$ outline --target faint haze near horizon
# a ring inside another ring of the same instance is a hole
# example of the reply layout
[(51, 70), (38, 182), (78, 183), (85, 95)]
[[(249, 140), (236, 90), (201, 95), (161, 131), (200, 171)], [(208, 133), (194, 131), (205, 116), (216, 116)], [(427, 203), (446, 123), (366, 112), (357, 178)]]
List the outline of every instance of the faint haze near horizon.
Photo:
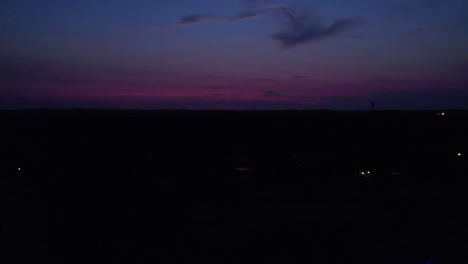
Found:
[(376, 102), (376, 109), (468, 109), (468, 2), (463, 0), (387, 0), (378, 2), (367, 0), (308, 1), (304, 0), (270, 1), (250, 0), (176, 0), (168, 2), (142, 0), (135, 2), (119, 0), (108, 3), (101, 1), (16, 0), (0, 2), (0, 109), (31, 108), (108, 108), (131, 109), (227, 109), (238, 110), (313, 109), (368, 110), (372, 101)]

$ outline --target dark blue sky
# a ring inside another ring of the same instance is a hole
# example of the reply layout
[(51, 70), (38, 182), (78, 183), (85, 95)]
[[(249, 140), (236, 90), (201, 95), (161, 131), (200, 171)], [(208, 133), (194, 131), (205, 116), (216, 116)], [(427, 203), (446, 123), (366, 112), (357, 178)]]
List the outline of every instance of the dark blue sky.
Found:
[(387, 0), (381, 1), (361, 0), (353, 1), (339, 0), (317, 1), (293, 0), (286, 1), (224, 0), (123, 1), (85, 0), (70, 1), (56, 0), (0, 0), (0, 108), (128, 108), (251, 109), (302, 109), (317, 108), (340, 109), (367, 109), (371, 101), (375, 101), (379, 109), (411, 109), (468, 108), (468, 0)]

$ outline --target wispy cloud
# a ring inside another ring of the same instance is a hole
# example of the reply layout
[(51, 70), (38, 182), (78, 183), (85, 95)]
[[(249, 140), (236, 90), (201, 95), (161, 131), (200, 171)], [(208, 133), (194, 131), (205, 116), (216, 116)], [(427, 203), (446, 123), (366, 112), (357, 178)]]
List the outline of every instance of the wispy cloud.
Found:
[(265, 10), (259, 9), (253, 9), (249, 10), (245, 10), (241, 11), (234, 16), (230, 17), (224, 17), (212, 15), (196, 14), (187, 15), (181, 18), (177, 25), (191, 25), (206, 21), (208, 22), (223, 23), (232, 23), (244, 20), (255, 18), (261, 16), (265, 14)]
[(336, 35), (345, 31), (358, 24), (359, 21), (355, 18), (348, 18), (336, 20), (328, 26), (324, 26), (321, 21), (320, 17), (312, 15), (308, 11), (303, 11), (299, 13), (295, 12), (285, 6), (282, 11), (288, 18), (287, 28), (271, 35), (273, 39), (281, 43), (283, 47), (288, 48), (301, 44), (327, 38)]
[(217, 21), (219, 18), (213, 16), (207, 15), (201, 15), (197, 14), (195, 15), (187, 15), (181, 18), (178, 24), (183, 25), (196, 24), (203, 21), (208, 20), (206, 21), (212, 20)]
[(242, 11), (232, 17), (224, 17), (212, 15), (193, 14), (182, 17), (178, 24), (183, 26), (197, 24), (204, 21), (223, 23), (230, 23), (258, 17), (275, 12), (279, 12), (287, 17), (285, 29), (270, 35), (272, 39), (281, 43), (283, 47), (290, 48), (300, 44), (306, 43), (334, 36), (347, 30), (358, 24), (359, 21), (355, 18), (347, 18), (335, 20), (327, 26), (323, 25), (320, 17), (316, 15), (312, 15), (305, 9), (298, 11), (293, 10), (287, 6), (274, 3), (270, 1), (244, 0), (243, 3), (248, 5), (248, 9)]
[(284, 96), (280, 93), (275, 91), (269, 90), (265, 90), (263, 94), (266, 97), (281, 97)]
[(276, 83), (279, 81), (273, 78), (251, 78), (249, 79), (244, 80), (249, 83)]
[(399, 82), (394, 79), (386, 78), (379, 78), (375, 79), (371, 79), (368, 81), (369, 83), (380, 84), (388, 84), (397, 82)]
[(293, 79), (303, 79), (307, 77), (308, 76), (300, 75), (294, 75), (290, 77)]

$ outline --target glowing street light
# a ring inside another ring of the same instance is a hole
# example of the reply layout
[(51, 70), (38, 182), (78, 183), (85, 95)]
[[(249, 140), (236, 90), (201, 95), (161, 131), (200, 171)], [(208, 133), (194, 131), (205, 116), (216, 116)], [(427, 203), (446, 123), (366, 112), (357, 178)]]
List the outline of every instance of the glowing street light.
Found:
[(22, 169), (20, 167), (16, 170), (21, 171)]
[(370, 177), (371, 175), (371, 171), (360, 171), (359, 170), (358, 175), (360, 175), (364, 177)]
[(462, 153), (457, 153), (457, 156), (460, 157), (462, 156)]

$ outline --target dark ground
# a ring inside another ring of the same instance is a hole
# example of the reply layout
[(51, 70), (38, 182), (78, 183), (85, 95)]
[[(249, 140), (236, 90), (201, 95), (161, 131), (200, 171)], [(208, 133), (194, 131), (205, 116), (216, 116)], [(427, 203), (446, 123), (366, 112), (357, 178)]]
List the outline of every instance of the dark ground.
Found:
[[(0, 111), (0, 263), (180, 263), (422, 263), (468, 263), (468, 167), (468, 112), (449, 111), (442, 117), (433, 112), (348, 112), (314, 111), (259, 112), (157, 111), (58, 111)], [(359, 176), (360, 171), (371, 171), (370, 177)]]

